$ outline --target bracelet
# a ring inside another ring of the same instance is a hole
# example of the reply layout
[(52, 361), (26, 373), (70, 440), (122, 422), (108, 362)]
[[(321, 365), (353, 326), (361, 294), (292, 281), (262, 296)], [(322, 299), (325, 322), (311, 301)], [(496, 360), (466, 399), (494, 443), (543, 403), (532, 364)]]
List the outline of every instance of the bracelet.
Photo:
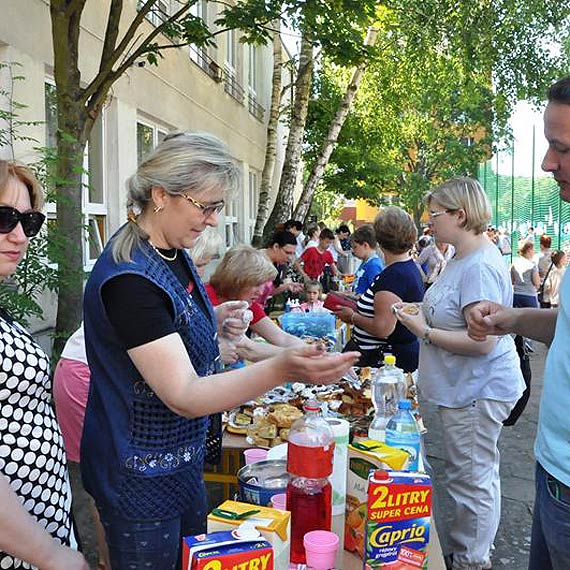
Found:
[(355, 325), (354, 318), (356, 311), (353, 310), (350, 317), (350, 322), (354, 327)]
[(431, 333), (433, 332), (433, 328), (428, 325), (426, 325), (422, 339), (423, 343), (427, 345), (433, 344), (430, 338)]

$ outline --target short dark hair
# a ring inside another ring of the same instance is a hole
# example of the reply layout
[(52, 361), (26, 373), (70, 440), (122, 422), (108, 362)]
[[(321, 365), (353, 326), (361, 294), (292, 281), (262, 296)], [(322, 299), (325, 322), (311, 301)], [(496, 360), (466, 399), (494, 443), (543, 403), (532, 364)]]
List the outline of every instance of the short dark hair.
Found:
[(297, 241), (295, 236), (289, 231), (282, 230), (274, 233), (267, 244), (267, 247), (271, 247), (276, 244), (280, 247), (287, 245), (297, 245)]
[(352, 241), (359, 244), (368, 243), (372, 249), (377, 248), (377, 242), (373, 226), (370, 224), (364, 224), (356, 229), (352, 235)]
[(294, 228), (299, 231), (302, 231), (303, 227), (303, 225), (301, 221), (291, 219), (286, 222), (285, 223), (285, 227), (284, 225), (285, 230), (290, 230), (290, 229)]
[(326, 227), (321, 230), (320, 234), (319, 239), (327, 239), (334, 240), (334, 236), (333, 231)]
[(548, 101), (551, 102), (563, 104), (570, 105), (570, 75), (557, 81), (553, 84), (550, 87), (547, 94)]
[(347, 233), (350, 235), (351, 233), (349, 228), (346, 224), (342, 224), (336, 229), (335, 233), (338, 234), (342, 232), (343, 233)]

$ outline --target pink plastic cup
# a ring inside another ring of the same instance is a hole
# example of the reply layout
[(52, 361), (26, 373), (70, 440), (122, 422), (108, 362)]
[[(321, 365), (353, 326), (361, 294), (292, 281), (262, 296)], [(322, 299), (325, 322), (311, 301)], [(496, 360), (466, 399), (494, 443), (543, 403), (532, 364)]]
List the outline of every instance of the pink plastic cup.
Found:
[(330, 531), (316, 530), (305, 534), (303, 539), (306, 555), (306, 565), (317, 570), (328, 570), (335, 567), (335, 559), (339, 543), (339, 537), (334, 533)]
[(267, 459), (268, 450), (259, 448), (249, 448), (244, 450), (244, 456), (246, 465), (262, 461)]
[(286, 510), (286, 493), (282, 493), (280, 494), (276, 494), (271, 497), (271, 503), (273, 507), (274, 508), (280, 510)]

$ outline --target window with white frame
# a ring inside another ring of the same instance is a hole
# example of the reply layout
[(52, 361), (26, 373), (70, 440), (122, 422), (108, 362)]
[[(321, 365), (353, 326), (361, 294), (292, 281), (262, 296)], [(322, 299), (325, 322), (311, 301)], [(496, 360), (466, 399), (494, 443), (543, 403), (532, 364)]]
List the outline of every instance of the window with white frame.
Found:
[(248, 106), (249, 112), (259, 120), (262, 121), (266, 110), (263, 107), (258, 101), (259, 80), (258, 65), (258, 46), (252, 45), (248, 45)]
[(227, 202), (225, 209), (225, 217), (224, 221), (225, 227), (225, 235), (226, 247), (231, 247), (240, 242), (239, 233), (238, 216), (239, 206), (237, 198)]
[[(189, 50), (190, 58), (198, 65), (203, 68), (207, 66), (206, 55), (206, 51), (205, 47), (200, 47), (190, 43)], [(208, 20), (207, 5), (205, 0), (198, 0), (191, 6), (191, 14), (200, 18), (208, 25)]]
[(253, 236), (258, 211), (259, 199), (259, 176), (257, 172), (250, 169), (248, 180), (248, 197), (247, 230), (250, 242)]
[[(102, 251), (107, 238), (107, 210), (105, 176), (106, 169), (104, 152), (105, 146), (105, 116), (103, 110), (99, 115), (93, 126), (83, 155), (82, 198), (83, 224), (85, 229), (83, 253), (84, 265), (87, 270), (92, 266)], [(46, 145), (47, 149), (55, 149), (57, 142), (57, 112), (56, 87), (52, 81), (46, 80), (44, 92), (45, 110), (45, 129)], [(54, 225), (57, 211), (55, 202), (49, 202), (45, 205), (49, 221)]]
[[(165, 22), (171, 14), (170, 9), (170, 0), (157, 0), (154, 5), (145, 17), (149, 22), (155, 26), (158, 26)], [(145, 4), (144, 0), (138, 0), (137, 5), (137, 9), (141, 10), (139, 9)]]
[(138, 119), (136, 127), (137, 131), (137, 164), (140, 164), (152, 150), (167, 134), (167, 129), (158, 126), (149, 122)]

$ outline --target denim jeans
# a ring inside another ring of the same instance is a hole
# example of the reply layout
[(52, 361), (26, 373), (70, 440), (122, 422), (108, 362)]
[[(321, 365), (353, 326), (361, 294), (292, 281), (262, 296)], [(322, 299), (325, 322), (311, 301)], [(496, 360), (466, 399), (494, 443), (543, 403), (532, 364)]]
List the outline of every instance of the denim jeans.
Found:
[(536, 491), (534, 509), (529, 562), (529, 570), (570, 570), (570, 490), (548, 474), (542, 466), (537, 462), (535, 480)]
[(204, 505), (193, 504), (191, 509), (182, 515), (172, 519), (166, 520), (131, 521), (120, 517), (116, 514), (99, 509), (101, 520), (104, 528), (110, 556), (111, 570), (170, 570), (181, 569), (181, 549), (182, 537), (205, 532), (206, 526), (207, 504), (204, 496)]
[(538, 308), (538, 299), (536, 295), (532, 296), (533, 295), (513, 294), (513, 307), (518, 308)]

